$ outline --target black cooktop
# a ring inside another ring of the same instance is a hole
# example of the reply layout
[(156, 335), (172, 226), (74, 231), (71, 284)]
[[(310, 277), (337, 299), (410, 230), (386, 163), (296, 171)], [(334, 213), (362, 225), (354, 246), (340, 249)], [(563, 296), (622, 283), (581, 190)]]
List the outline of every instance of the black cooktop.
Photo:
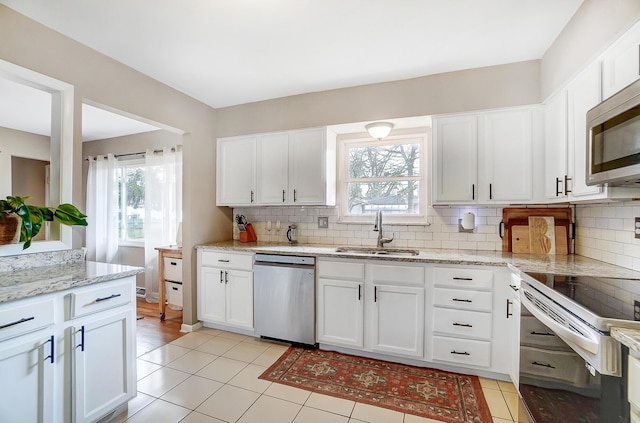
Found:
[(640, 280), (620, 279), (583, 276), (556, 275), (543, 273), (528, 273), (527, 274), (550, 288), (575, 302), (598, 316), (605, 318), (628, 320), (639, 320), (634, 318), (634, 298), (640, 302)]

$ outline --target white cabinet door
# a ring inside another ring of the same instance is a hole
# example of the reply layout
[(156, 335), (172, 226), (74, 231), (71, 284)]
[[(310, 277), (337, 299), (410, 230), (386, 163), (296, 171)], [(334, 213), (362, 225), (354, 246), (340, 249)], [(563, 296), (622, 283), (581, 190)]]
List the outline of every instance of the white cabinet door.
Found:
[(74, 342), (68, 347), (72, 350), (73, 382), (72, 406), (74, 423), (94, 422), (116, 408), (125, 403), (136, 395), (135, 328), (136, 319), (133, 308), (120, 308), (107, 312), (98, 313), (93, 317), (74, 322), (74, 326), (68, 329), (71, 334), (70, 339)]
[(372, 349), (376, 351), (414, 357), (422, 357), (424, 341), (424, 288), (392, 286), (386, 285), (374, 285), (373, 334), (373, 342)]
[(325, 133), (324, 129), (315, 129), (300, 131), (292, 131), (289, 147), (289, 171), (290, 175), (289, 186), (290, 191), (288, 200), (290, 204), (310, 205), (315, 204), (320, 205), (325, 204), (326, 194), (326, 175), (327, 171)]
[(253, 204), (255, 200), (256, 162), (256, 136), (243, 138), (239, 137), (218, 139), (217, 144), (217, 205), (248, 205)]
[(636, 27), (631, 30), (620, 38), (609, 50), (603, 57), (602, 66), (603, 86), (602, 88), (604, 100), (636, 80), (640, 77), (640, 26), (636, 25)]
[(226, 300), (225, 273), (225, 269), (201, 266), (198, 281), (198, 319), (204, 321), (219, 322), (224, 323), (226, 320)]
[(230, 270), (226, 270), (225, 276), (226, 280), (226, 323), (237, 326), (253, 329), (253, 272), (249, 271)]
[(479, 196), (481, 202), (494, 201), (530, 201), (533, 197), (533, 167), (532, 163), (533, 151), (533, 109), (522, 109), (499, 111), (486, 113), (480, 119), (479, 143), (481, 168), (479, 184)]
[(281, 205), (286, 203), (293, 194), (288, 192), (289, 180), (288, 164), (289, 158), (289, 137), (288, 133), (274, 133), (259, 136), (257, 142), (257, 178), (256, 182), (257, 190), (256, 196), (258, 204), (269, 205)]
[(318, 341), (332, 344), (352, 347), (363, 348), (363, 284), (359, 282), (334, 280), (319, 278), (317, 286), (317, 319)]
[(601, 96), (601, 80), (599, 63), (595, 63), (589, 67), (571, 83), (567, 90), (568, 94), (568, 149), (570, 153), (569, 162), (569, 173), (572, 177), (571, 186), (571, 196), (579, 197), (599, 194), (603, 190), (600, 185), (586, 186), (587, 162), (587, 131), (586, 112), (600, 102)]
[(54, 367), (58, 358), (51, 359), (53, 341), (49, 335), (40, 336), (24, 336), (3, 342), (0, 346), (0, 378), (3, 382), (0, 388), (0, 421), (7, 422), (54, 422), (53, 402), (54, 396)]
[(434, 158), (435, 168), (433, 174), (433, 203), (469, 203), (477, 200), (477, 196), (478, 120), (477, 115), (463, 115), (459, 116), (440, 117), (434, 118), (435, 139), (434, 148)]
[(565, 181), (569, 177), (567, 169), (567, 95), (566, 91), (562, 91), (547, 102), (545, 107), (545, 196), (549, 199), (561, 199), (566, 197), (567, 193), (565, 189)]

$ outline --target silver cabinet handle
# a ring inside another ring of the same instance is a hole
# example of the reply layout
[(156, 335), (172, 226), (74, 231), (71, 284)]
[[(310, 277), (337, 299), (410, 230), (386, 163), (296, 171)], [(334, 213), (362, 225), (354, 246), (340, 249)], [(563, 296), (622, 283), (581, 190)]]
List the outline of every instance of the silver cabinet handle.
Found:
[(22, 318), (16, 321), (6, 324), (0, 325), (0, 329), (4, 329), (13, 326), (29, 321), (34, 320), (35, 318), (33, 315), (32, 317), (24, 318)]
[(98, 302), (104, 301), (119, 297), (122, 295), (120, 294), (113, 294), (107, 297), (96, 298), (95, 302), (97, 303)]

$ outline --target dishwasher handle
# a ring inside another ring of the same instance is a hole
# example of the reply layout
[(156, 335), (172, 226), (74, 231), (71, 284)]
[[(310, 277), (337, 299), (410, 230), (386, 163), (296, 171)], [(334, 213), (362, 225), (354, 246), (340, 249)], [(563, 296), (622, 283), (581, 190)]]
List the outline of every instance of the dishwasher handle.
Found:
[(262, 267), (266, 267), (287, 268), (310, 269), (314, 269), (315, 265), (299, 264), (282, 263), (268, 262), (255, 262), (254, 266), (255, 268)]

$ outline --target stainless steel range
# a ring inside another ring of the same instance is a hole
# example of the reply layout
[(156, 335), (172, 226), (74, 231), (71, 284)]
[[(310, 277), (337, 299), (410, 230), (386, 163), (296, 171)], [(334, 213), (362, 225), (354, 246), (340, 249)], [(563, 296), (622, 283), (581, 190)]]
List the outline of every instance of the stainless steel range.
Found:
[(611, 326), (640, 328), (640, 322), (634, 320), (634, 307), (633, 298), (640, 298), (640, 281), (634, 280), (528, 273), (521, 273), (520, 297), (522, 306), (521, 327), (519, 389), (530, 416), (536, 423), (567, 422), (602, 422), (613, 423), (629, 421), (629, 407), (626, 397), (626, 349), (609, 335)]

